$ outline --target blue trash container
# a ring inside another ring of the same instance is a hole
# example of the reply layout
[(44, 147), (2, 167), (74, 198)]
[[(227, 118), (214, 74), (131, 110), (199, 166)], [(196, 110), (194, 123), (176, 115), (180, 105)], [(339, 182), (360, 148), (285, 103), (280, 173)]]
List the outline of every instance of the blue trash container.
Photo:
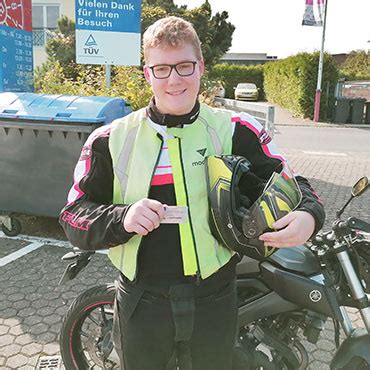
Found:
[(73, 176), (74, 168), (77, 162), (83, 145), (90, 133), (98, 127), (108, 124), (115, 119), (126, 115), (132, 111), (130, 106), (124, 99), (99, 96), (84, 96), (50, 95), (27, 93), (7, 93), (0, 93), (0, 215), (9, 214), (14, 212), (38, 216), (57, 217), (66, 200)]

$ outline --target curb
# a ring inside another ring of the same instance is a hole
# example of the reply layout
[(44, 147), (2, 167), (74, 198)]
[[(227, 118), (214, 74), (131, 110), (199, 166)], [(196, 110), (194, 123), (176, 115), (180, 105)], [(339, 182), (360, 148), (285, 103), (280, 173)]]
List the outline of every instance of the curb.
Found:
[(305, 127), (326, 128), (355, 128), (366, 129), (370, 129), (370, 124), (346, 124), (326, 123), (318, 123), (314, 122), (310, 123), (280, 123), (274, 122), (275, 127), (276, 126), (288, 126)]

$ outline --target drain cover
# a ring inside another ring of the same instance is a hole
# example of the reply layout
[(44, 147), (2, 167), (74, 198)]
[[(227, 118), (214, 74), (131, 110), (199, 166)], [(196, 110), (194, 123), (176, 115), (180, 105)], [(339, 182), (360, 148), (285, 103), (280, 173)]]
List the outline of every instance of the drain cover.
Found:
[(38, 362), (35, 370), (59, 370), (61, 367), (61, 357), (59, 356), (43, 356), (38, 359)]

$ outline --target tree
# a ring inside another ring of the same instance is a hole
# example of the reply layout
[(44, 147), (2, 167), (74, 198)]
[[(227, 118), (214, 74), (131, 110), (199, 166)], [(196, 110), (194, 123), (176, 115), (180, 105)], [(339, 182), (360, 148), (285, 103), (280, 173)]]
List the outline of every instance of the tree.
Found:
[(178, 10), (177, 9), (181, 8), (185, 9), (186, 7), (187, 6), (182, 6), (178, 7), (178, 6), (174, 4), (173, 0), (144, 0), (143, 3), (143, 5), (158, 7), (160, 7), (166, 11), (166, 13), (176, 12)]
[[(228, 13), (225, 11), (212, 16), (211, 7), (207, 0), (198, 8), (189, 9), (185, 6), (178, 6), (174, 4), (173, 0), (143, 0), (142, 5), (142, 34), (152, 24), (157, 20), (168, 15), (174, 15), (182, 17), (192, 23), (198, 34), (202, 45), (202, 50), (207, 67), (212, 67), (226, 51), (230, 48), (233, 34), (235, 27), (228, 21)], [(49, 61), (56, 59), (64, 70), (66, 77), (73, 79), (77, 78), (79, 68), (75, 61), (75, 23), (67, 18), (66, 16), (62, 16), (58, 21), (58, 29), (49, 39), (46, 46), (46, 50)]]
[(66, 17), (67, 16), (62, 16), (58, 21), (58, 28), (56, 32), (51, 33), (51, 36), (48, 40), (46, 46), (46, 52), (48, 56), (48, 61), (51, 62), (57, 60), (64, 71), (65, 76), (68, 78), (75, 79), (78, 75), (79, 68), (75, 61), (76, 60), (75, 41), (75, 23), (71, 20)]
[(349, 56), (347, 58), (341, 71), (345, 76), (351, 79), (365, 79), (370, 78), (370, 55), (367, 51), (363, 50), (355, 50), (350, 52)]
[(207, 0), (199, 7), (192, 9), (188, 9), (186, 5), (179, 6), (175, 5), (173, 0), (144, 0), (142, 10), (142, 33), (153, 23), (157, 20), (167, 15), (172, 15), (179, 16), (191, 22), (198, 34), (202, 45), (202, 50), (205, 61), (207, 67), (212, 67), (227, 51), (231, 45), (233, 32), (236, 28), (228, 21), (228, 13), (225, 11), (221, 13), (216, 13), (213, 17), (210, 4)]
[[(110, 95), (121, 96), (131, 102), (133, 108), (137, 109), (147, 104), (151, 93), (150, 88), (143, 77), (141, 68), (116, 66), (112, 67), (112, 86), (109, 90), (105, 88), (104, 79), (104, 68), (100, 65), (84, 65), (75, 63), (75, 23), (66, 17), (62, 17), (58, 22), (58, 29), (48, 41), (46, 48), (48, 57), (47, 62), (35, 70), (35, 87), (38, 92), (51, 93), (60, 93), (90, 95)], [(174, 15), (179, 16), (193, 23), (194, 27), (198, 33), (207, 67), (211, 68), (225, 52), (229, 49), (235, 27), (228, 20), (228, 12), (223, 12), (212, 16), (210, 4), (207, 0), (200, 7), (190, 10), (185, 6), (176, 6), (172, 0), (142, 0), (142, 33), (157, 20), (168, 15)]]

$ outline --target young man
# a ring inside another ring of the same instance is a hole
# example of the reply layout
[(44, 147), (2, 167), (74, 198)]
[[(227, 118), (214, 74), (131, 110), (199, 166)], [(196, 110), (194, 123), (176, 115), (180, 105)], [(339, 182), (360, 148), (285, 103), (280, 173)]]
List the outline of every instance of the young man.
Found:
[[(154, 97), (146, 109), (142, 109), (95, 131), (87, 141), (75, 171), (75, 183), (70, 192), (67, 205), (61, 214), (60, 221), (71, 243), (82, 249), (99, 249), (110, 248), (110, 258), (120, 272), (117, 296), (121, 336), (115, 347), (123, 350), (124, 370), (172, 370), (179, 366), (181, 370), (230, 370), (232, 366), (232, 354), (237, 318), (235, 271), (238, 256), (214, 240), (208, 225), (208, 209), (204, 162), (204, 156), (215, 154), (236, 154), (246, 157), (250, 161), (257, 176), (267, 180), (284, 159), (277, 152), (272, 141), (260, 139), (266, 135), (259, 123), (249, 115), (214, 109), (199, 104), (198, 95), (204, 64), (198, 37), (191, 24), (177, 17), (168, 17), (155, 22), (144, 34), (143, 43), (145, 61), (144, 74), (152, 88)], [(277, 247), (295, 246), (303, 243), (322, 226), (324, 215), (323, 209), (306, 179), (297, 177), (304, 197), (299, 209), (279, 220), (273, 227), (282, 230), (263, 234), (260, 238), (266, 244)], [(168, 220), (168, 212), (173, 211), (169, 206), (175, 206), (175, 220)]]

